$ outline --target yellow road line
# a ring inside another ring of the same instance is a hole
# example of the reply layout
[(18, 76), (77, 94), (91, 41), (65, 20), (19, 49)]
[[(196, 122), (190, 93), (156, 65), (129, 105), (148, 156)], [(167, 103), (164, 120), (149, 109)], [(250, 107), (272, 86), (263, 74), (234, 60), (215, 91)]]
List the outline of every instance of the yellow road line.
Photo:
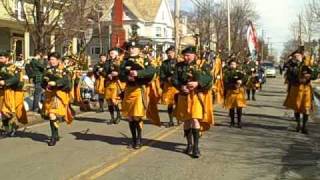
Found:
[(148, 149), (152, 145), (156, 143), (155, 139), (156, 140), (160, 140), (163, 139), (177, 131), (180, 127), (179, 125), (178, 127), (169, 130), (165, 129), (157, 132), (158, 133), (149, 133), (152, 134), (156, 134), (149, 139), (153, 139), (148, 143), (140, 149), (138, 150), (133, 151), (127, 150), (123, 153), (120, 154), (118, 160), (113, 160), (111, 163), (113, 164), (109, 164), (105, 162), (87, 169), (79, 174), (69, 179), (72, 179), (70, 180), (77, 179), (89, 179), (87, 178), (87, 177), (95, 171), (99, 169), (101, 169), (98, 171), (89, 178), (90, 179), (95, 179), (107, 173), (125, 163), (131, 158), (138, 154), (143, 152)]
[(122, 158), (118, 161), (112, 164), (107, 166), (93, 175), (88, 178), (90, 179), (96, 179), (106, 174), (116, 168), (120, 166), (128, 161), (135, 156), (145, 151), (151, 147), (149, 146), (151, 146), (157, 143), (158, 140), (161, 140), (167, 137), (176, 132), (179, 128), (179, 126), (170, 131), (168, 131), (158, 137), (154, 140), (147, 144), (147, 146), (144, 146), (140, 149), (135, 151), (128, 154), (124, 157)]

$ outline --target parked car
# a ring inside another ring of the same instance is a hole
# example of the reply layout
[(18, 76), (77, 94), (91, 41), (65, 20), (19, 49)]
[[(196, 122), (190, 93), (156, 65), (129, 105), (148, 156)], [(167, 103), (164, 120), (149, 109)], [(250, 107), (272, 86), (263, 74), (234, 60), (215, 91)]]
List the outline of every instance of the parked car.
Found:
[(263, 63), (262, 65), (265, 70), (265, 76), (267, 77), (271, 77), (275, 78), (276, 76), (276, 69), (273, 63)]

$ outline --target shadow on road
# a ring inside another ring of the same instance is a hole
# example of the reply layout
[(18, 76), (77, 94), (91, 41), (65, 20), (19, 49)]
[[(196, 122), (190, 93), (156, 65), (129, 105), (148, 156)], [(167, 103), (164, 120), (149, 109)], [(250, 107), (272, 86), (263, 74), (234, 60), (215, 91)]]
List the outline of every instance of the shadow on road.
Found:
[(294, 140), (293, 144), (290, 145), (288, 149), (287, 153), (282, 159), (283, 166), (281, 170), (280, 177), (280, 179), (290, 179), (294, 178), (307, 179), (319, 179), (320, 177), (320, 151), (317, 149), (313, 148), (314, 144), (305, 140)]
[[(115, 137), (106, 135), (90, 134), (79, 132), (73, 132), (69, 134), (71, 134), (74, 135), (76, 140), (91, 141), (99, 141), (107, 143), (113, 145), (119, 145), (126, 146), (130, 145), (131, 141), (131, 139), (130, 138), (122, 137)], [(150, 139), (143, 139), (143, 143), (145, 146), (149, 146), (151, 147), (169, 151), (178, 152), (182, 152), (183, 150), (178, 146), (185, 146), (185, 144), (179, 143), (169, 142), (156, 140)], [(150, 145), (151, 140), (153, 142), (155, 142)]]
[(246, 113), (245, 112), (244, 117), (249, 117), (247, 116), (251, 117), (255, 117), (267, 119), (274, 120), (283, 120), (288, 121), (292, 120), (288, 117), (282, 117), (273, 115), (265, 114), (258, 114)]
[(34, 141), (36, 141), (46, 143), (48, 142), (48, 138), (50, 138), (48, 136), (44, 134), (40, 134), (35, 132), (19, 131), (17, 131), (16, 136), (13, 138), (28, 138)]

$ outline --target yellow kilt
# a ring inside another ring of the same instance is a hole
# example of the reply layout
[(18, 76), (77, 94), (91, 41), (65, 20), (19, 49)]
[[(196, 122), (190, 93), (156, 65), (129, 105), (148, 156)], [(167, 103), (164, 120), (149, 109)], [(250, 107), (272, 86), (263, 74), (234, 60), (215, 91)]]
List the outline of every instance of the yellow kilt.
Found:
[(312, 87), (309, 83), (308, 85), (304, 85), (292, 86), (290, 88), (286, 99), (284, 103), (284, 106), (295, 111), (296, 112), (302, 113), (306, 113), (310, 112), (313, 108), (313, 99), (312, 101), (313, 96)]
[(227, 109), (238, 108), (242, 108), (246, 107), (245, 91), (244, 88), (241, 87), (241, 88), (234, 90), (227, 90), (226, 96), (225, 98), (224, 107)]
[(96, 78), (95, 85), (95, 92), (99, 94), (100, 95), (104, 95), (105, 93), (105, 78), (101, 76), (97, 79)]
[(72, 121), (72, 116), (69, 107), (70, 100), (70, 96), (68, 92), (64, 92), (64, 91), (59, 90), (57, 91), (47, 91), (45, 92), (44, 111), (45, 116), (48, 117), (50, 113), (51, 114), (54, 114), (59, 117), (63, 117), (68, 124), (70, 124)]
[(117, 82), (113, 81), (108, 81), (106, 84), (104, 96), (106, 100), (112, 100), (112, 102), (116, 103), (117, 100), (119, 100), (119, 90), (120, 92)]
[(125, 90), (123, 102), (122, 100), (122, 113), (124, 117), (134, 117), (141, 118), (145, 117), (147, 104), (144, 104), (143, 99), (143, 97), (146, 102), (147, 100), (147, 94), (146, 89), (142, 90), (144, 89), (140, 86), (127, 86)]
[(14, 90), (10, 89), (6, 89), (4, 90), (3, 91), (3, 98), (4, 96), (3, 103), (1, 109), (1, 111), (4, 115), (9, 116), (10, 116), (16, 113), (15, 105), (16, 107), (15, 102), (15, 94)]
[(175, 117), (176, 117), (178, 121), (184, 121), (193, 119), (197, 119), (200, 121), (201, 129), (202, 130), (208, 130), (213, 122), (213, 111), (212, 96), (211, 92), (206, 92), (208, 93), (191, 93), (187, 95), (179, 94), (175, 110)]
[(223, 81), (221, 80), (217, 80), (214, 85), (213, 88), (215, 103), (220, 104), (222, 105), (224, 101), (224, 92)]
[(26, 111), (24, 107), (24, 91), (19, 91), (10, 89), (0, 90), (1, 112), (6, 116), (11, 116), (15, 115), (17, 119), (20, 123), (26, 124), (28, 123)]
[(164, 85), (162, 93), (161, 102), (162, 104), (167, 105), (171, 105), (175, 104), (175, 98), (174, 100), (175, 95), (179, 92), (178, 91), (174, 86), (167, 82), (165, 82)]

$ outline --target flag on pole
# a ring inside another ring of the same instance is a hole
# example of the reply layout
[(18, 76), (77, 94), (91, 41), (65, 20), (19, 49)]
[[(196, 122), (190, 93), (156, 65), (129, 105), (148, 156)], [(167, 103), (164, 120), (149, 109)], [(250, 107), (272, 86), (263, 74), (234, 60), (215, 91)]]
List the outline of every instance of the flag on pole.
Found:
[(258, 43), (256, 31), (251, 21), (249, 21), (249, 23), (247, 31), (247, 42), (250, 54), (252, 58), (252, 59), (256, 59), (256, 57), (258, 50)]

